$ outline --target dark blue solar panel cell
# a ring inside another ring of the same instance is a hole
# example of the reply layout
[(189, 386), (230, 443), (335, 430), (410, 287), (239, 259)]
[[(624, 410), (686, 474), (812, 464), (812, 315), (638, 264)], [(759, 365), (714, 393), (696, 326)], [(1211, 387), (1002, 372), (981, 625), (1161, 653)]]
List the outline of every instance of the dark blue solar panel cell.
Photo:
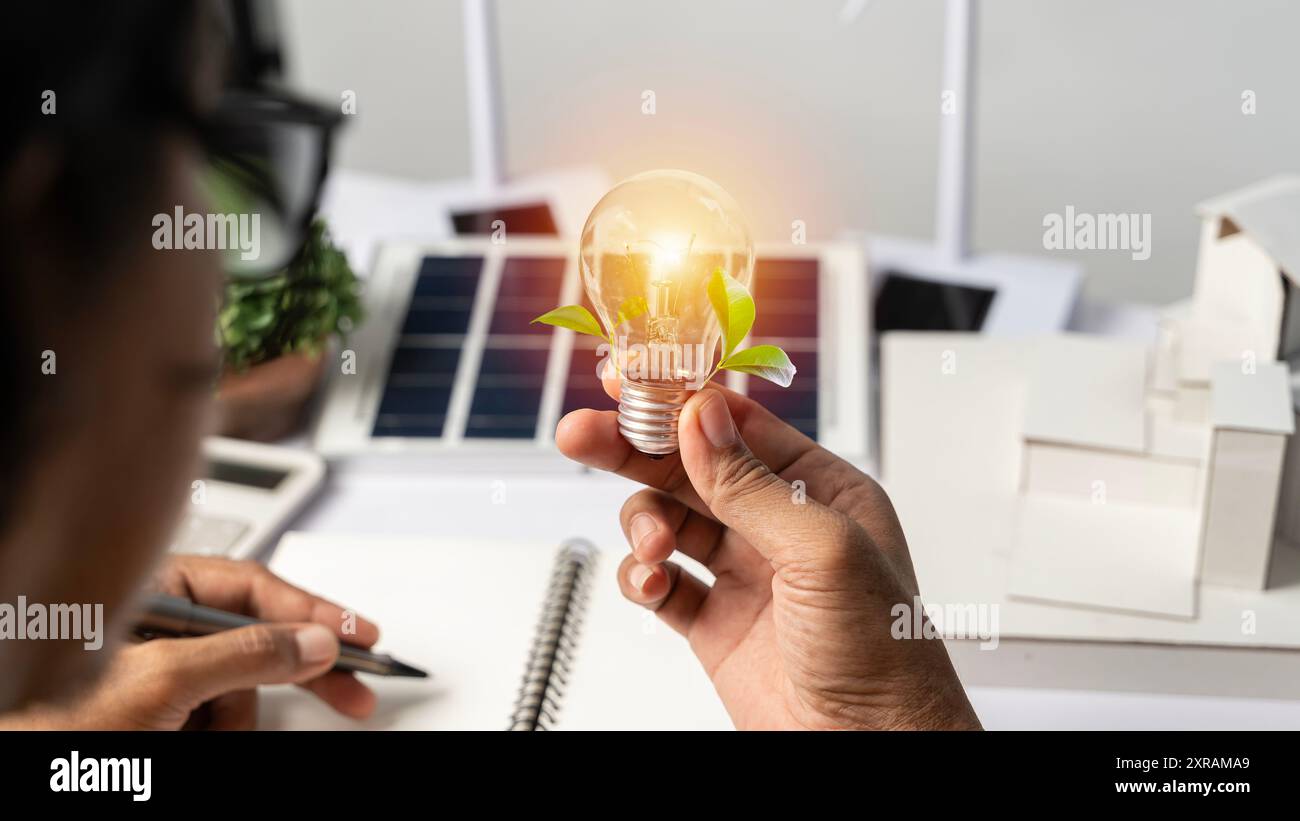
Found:
[(482, 257), (426, 257), (422, 260), (413, 292), (413, 296), (456, 296), (473, 298), (483, 263)]
[(559, 258), (510, 257), (505, 262), (489, 334), (523, 334), (539, 332), (537, 326), (530, 326), (531, 320), (557, 306), (564, 272), (565, 259)]
[(609, 409), (615, 406), (614, 401), (605, 393), (597, 376), (597, 371), (601, 358), (596, 356), (595, 347), (575, 346), (571, 359), (562, 406), (562, 413), (566, 414), (574, 410), (582, 408)]
[(817, 316), (818, 296), (818, 261), (814, 259), (760, 259), (755, 263), (754, 294), (757, 305), (757, 315), (753, 331), (753, 337), (788, 338), (816, 338), (818, 334)]
[(380, 406), (373, 431), (374, 436), (438, 437), (442, 434), (451, 392), (450, 386), (400, 385), (390, 383), (386, 388)]
[(535, 421), (537, 406), (540, 401), (541, 391), (540, 385), (533, 386), (525, 385), (512, 387), (482, 387), (476, 391), (470, 415), (484, 416), (503, 415), (525, 416), (530, 415)]
[(599, 346), (608, 346), (604, 341), (588, 336), (575, 336), (571, 359), (571, 365), (569, 376), (570, 382), (581, 382), (598, 381), (599, 376), (598, 372), (608, 354), (608, 350), (598, 351)]
[(376, 436), (441, 436), (460, 353), (460, 348), (399, 347), (393, 354), (373, 433)]
[(535, 434), (549, 351), (544, 349), (527, 350), (486, 348), (483, 352), (479, 374), (465, 432), (466, 438), (530, 438)]
[(482, 257), (426, 257), (422, 262), (415, 284), (407, 315), (402, 326), (402, 334), (463, 334), (467, 331), (482, 267)]
[(536, 436), (537, 414), (521, 415), (486, 415), (482, 416), (471, 414), (467, 421), (466, 436), (474, 438), (515, 439), (532, 439)]
[(397, 346), (393, 353), (372, 436), (442, 437), (455, 375), (463, 342), (453, 339), (440, 346), (432, 346), (405, 337), (431, 334), (463, 336), (468, 328), (483, 261), (481, 257), (427, 257), (422, 260)]
[(394, 353), (390, 367), (390, 381), (393, 375), (422, 374), (454, 374), (460, 357), (460, 348), (399, 347)]
[(451, 391), (449, 387), (418, 385), (388, 386), (380, 405), (379, 415), (438, 415), (445, 414)]
[[(399, 337), (389, 369), (372, 434), (378, 436), (441, 436), (447, 420), (447, 408), (451, 401), (451, 388), (460, 359), (460, 344), (449, 344), (445, 347), (428, 347)], [(426, 257), (421, 262), (402, 327), (402, 336), (421, 334), (463, 335), (467, 331), (482, 268), (482, 257)]]
[(768, 390), (763, 390), (756, 392), (751, 392), (750, 396), (785, 422), (811, 438), (817, 439), (816, 399), (815, 393), (806, 391), (782, 393)]
[(543, 383), (549, 354), (548, 349), (532, 349), (492, 348), (484, 348), (480, 366), (479, 383), (497, 384), (522, 379), (539, 384)]
[(776, 386), (755, 386), (751, 381), (749, 395), (777, 416), (787, 421), (799, 419), (816, 419), (815, 389), (801, 388), (792, 387), (783, 389)]
[(786, 351), (789, 357), (796, 368), (795, 384), (811, 382), (816, 382), (819, 370), (819, 357), (814, 351)]
[(445, 423), (445, 415), (387, 415), (377, 417), (372, 435), (376, 437), (388, 437), (436, 438), (441, 437)]
[(412, 299), (401, 333), (404, 335), (435, 334), (463, 335), (467, 332), (473, 307), (473, 298), (443, 297), (417, 297)]
[(812, 438), (816, 438), (818, 409), (817, 374), (817, 354), (805, 352), (790, 355), (798, 371), (791, 386), (783, 388), (754, 376), (748, 377), (748, 395), (779, 417)]
[(567, 414), (575, 410), (584, 409), (608, 410), (616, 409), (616, 404), (600, 386), (577, 388), (570, 386), (565, 395), (561, 414)]
[[(779, 340), (810, 340), (815, 348), (818, 337), (818, 309), (819, 265), (817, 259), (761, 259), (756, 262), (754, 288), (757, 310), (752, 336), (755, 344)], [(817, 432), (818, 401), (817, 382), (818, 360), (815, 351), (787, 351), (798, 371), (792, 386), (784, 389), (753, 376), (748, 377), (748, 394), (781, 418), (814, 439)]]
[(755, 337), (772, 338), (816, 338), (818, 333), (817, 326), (817, 305), (815, 299), (771, 299), (763, 300), (758, 303), (758, 315), (753, 332)]

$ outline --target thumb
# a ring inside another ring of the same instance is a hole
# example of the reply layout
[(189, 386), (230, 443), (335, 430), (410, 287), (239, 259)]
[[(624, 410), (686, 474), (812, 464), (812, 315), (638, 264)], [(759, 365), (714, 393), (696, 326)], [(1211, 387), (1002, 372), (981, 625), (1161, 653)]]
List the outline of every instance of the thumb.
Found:
[(320, 676), (333, 666), (339, 654), (339, 641), (329, 629), (320, 624), (259, 624), (199, 637), (174, 640), (172, 651), (167, 654), (167, 678), (194, 706), (226, 693), (254, 688), (264, 684), (297, 683)]
[(840, 514), (796, 492), (793, 487), (770, 470), (745, 444), (732, 418), (725, 398), (715, 390), (702, 390), (688, 401), (679, 419), (679, 444), (682, 463), (696, 491), (718, 520), (742, 536), (778, 569), (789, 562), (812, 562), (849, 543), (846, 530), (851, 524)]

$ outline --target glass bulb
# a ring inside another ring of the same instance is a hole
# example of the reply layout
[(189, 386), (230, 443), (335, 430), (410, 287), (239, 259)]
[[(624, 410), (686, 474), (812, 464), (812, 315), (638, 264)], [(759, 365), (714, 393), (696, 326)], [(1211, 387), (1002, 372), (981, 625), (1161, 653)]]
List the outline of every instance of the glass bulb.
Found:
[(581, 238), (581, 268), (586, 292), (606, 328), (612, 329), (613, 357), (622, 379), (619, 420), (621, 434), (637, 449), (656, 458), (677, 451), (677, 419), (689, 391), (700, 388), (711, 374), (721, 332), (708, 292), (709, 279), (719, 268), (749, 288), (755, 257), (748, 227), (736, 201), (718, 185), (700, 175), (678, 170), (658, 170), (639, 174), (618, 184), (599, 201), (586, 221)]

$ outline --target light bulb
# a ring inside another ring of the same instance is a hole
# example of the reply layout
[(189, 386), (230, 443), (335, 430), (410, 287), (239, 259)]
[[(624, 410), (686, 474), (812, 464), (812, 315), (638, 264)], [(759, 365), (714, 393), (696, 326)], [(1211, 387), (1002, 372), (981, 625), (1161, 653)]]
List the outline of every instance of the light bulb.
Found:
[(658, 458), (678, 450), (678, 418), (689, 391), (699, 389), (710, 375), (722, 330), (707, 292), (710, 278), (718, 268), (749, 288), (755, 257), (749, 231), (737, 202), (718, 185), (700, 175), (678, 170), (658, 170), (639, 174), (618, 184), (599, 201), (586, 221), (581, 238), (581, 267), (585, 289), (605, 328), (611, 329), (612, 354), (622, 380), (618, 419), (621, 433), (637, 450)]

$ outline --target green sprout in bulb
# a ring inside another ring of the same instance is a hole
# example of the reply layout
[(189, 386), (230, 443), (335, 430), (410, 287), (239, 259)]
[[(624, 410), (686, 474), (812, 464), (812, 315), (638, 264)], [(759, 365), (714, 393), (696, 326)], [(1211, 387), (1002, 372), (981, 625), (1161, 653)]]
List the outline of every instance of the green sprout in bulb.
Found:
[[(708, 383), (719, 370), (730, 370), (749, 374), (772, 382), (784, 388), (791, 385), (797, 370), (786, 353), (778, 346), (764, 344), (741, 350), (735, 350), (752, 328), (756, 315), (755, 302), (745, 285), (720, 268), (715, 269), (707, 284), (708, 297), (722, 330), (721, 344), (723, 349), (717, 363), (703, 383)], [(580, 305), (570, 305), (557, 308), (531, 321), (550, 325), (597, 337), (612, 344), (612, 332), (606, 330), (591, 312)]]

